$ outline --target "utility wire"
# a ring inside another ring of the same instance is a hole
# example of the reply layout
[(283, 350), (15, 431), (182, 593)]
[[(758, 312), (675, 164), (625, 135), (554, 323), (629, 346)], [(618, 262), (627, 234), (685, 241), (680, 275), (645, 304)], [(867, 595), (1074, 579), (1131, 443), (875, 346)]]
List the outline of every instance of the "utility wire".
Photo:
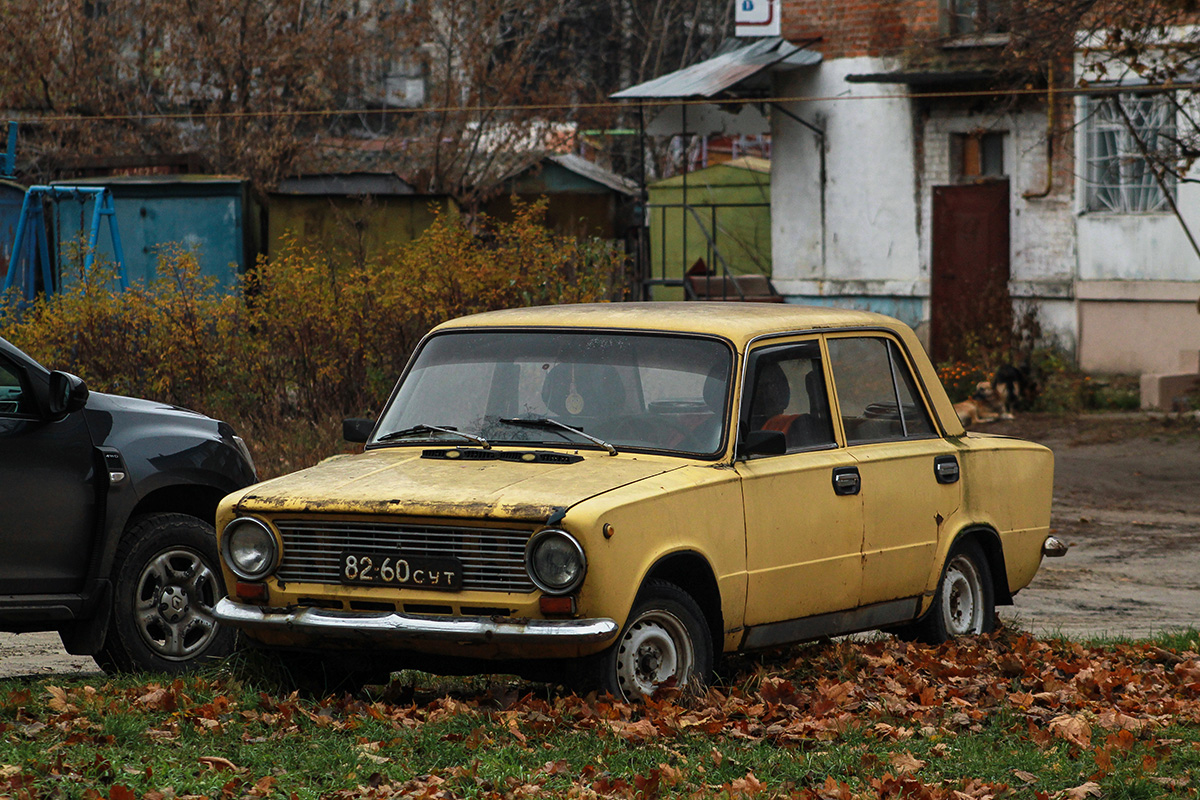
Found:
[(863, 101), (870, 100), (929, 100), (992, 97), (1045, 97), (1048, 92), (1056, 97), (1100, 96), (1132, 92), (1155, 93), (1200, 90), (1200, 82), (1148, 85), (1113, 85), (1061, 88), (1019, 88), (930, 92), (907, 92), (891, 94), (759, 97), (747, 98), (704, 98), (692, 99), (648, 98), (586, 103), (562, 103), (453, 106), (410, 108), (284, 109), (280, 110), (213, 112), (176, 112), (84, 115), (72, 114), (13, 115), (20, 124), (47, 125), (56, 123), (118, 121), (260, 119), (281, 117), (326, 118), (361, 115), (380, 116), (414, 116), (432, 114), (471, 114), (504, 112), (575, 111), (627, 108), (639, 105), (646, 107), (766, 104)]

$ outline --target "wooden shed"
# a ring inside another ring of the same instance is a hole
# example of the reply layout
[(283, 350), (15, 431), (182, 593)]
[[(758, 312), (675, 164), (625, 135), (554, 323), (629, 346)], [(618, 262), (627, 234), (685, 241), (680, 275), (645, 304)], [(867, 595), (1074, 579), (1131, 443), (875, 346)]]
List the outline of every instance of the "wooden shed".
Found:
[(523, 202), (532, 202), (543, 196), (549, 200), (546, 223), (554, 231), (564, 235), (597, 237), (610, 240), (623, 240), (635, 223), (633, 210), (638, 191), (637, 184), (575, 154), (558, 154), (548, 156), (514, 173), (505, 183), (505, 191), (484, 205), (484, 212), (499, 220), (512, 220), (513, 197)]
[(324, 248), (331, 257), (366, 256), (415, 239), (432, 223), (437, 213), (457, 213), (457, 208), (449, 196), (419, 194), (411, 184), (392, 173), (348, 173), (303, 175), (286, 179), (268, 197), (266, 241), (268, 257), (276, 253), (289, 237), (310, 246)]

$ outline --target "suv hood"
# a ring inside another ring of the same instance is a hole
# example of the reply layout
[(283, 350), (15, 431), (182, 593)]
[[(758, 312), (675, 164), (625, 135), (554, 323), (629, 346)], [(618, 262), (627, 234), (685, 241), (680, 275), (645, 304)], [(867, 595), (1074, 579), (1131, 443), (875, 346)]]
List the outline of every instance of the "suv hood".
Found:
[(472, 461), (422, 458), (422, 447), (378, 449), (356, 455), (336, 456), (313, 467), (250, 487), (235, 503), (237, 512), (287, 513), (392, 514), (432, 517), (491, 518), (545, 522), (552, 515), (593, 496), (684, 466), (678, 459), (643, 455), (611, 456), (580, 451), (583, 460), (570, 464), (527, 463), (508, 461)]

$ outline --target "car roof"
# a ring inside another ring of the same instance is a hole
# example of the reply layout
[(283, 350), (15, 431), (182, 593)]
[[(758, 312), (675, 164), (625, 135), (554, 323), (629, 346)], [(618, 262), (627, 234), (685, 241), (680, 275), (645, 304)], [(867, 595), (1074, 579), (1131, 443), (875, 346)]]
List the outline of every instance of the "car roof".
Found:
[(483, 327), (519, 327), (600, 328), (712, 334), (728, 338), (740, 347), (758, 336), (795, 331), (846, 328), (880, 328), (902, 331), (908, 327), (894, 318), (871, 312), (835, 308), (774, 303), (732, 302), (669, 302), (625, 302), (546, 306), (487, 312), (457, 319), (438, 326), (437, 330)]

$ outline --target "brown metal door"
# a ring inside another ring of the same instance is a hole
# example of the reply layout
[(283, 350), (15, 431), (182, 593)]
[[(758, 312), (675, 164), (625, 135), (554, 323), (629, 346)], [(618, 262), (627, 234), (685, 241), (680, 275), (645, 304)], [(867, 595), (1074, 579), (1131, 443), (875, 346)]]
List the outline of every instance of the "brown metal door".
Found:
[(987, 341), (1006, 341), (1011, 327), (1012, 312), (1008, 284), (1010, 268), (1009, 187), (1006, 180), (971, 185), (933, 187), (933, 232), (931, 276), (931, 320), (930, 341), (933, 358), (938, 362), (963, 356), (966, 344), (973, 335)]

